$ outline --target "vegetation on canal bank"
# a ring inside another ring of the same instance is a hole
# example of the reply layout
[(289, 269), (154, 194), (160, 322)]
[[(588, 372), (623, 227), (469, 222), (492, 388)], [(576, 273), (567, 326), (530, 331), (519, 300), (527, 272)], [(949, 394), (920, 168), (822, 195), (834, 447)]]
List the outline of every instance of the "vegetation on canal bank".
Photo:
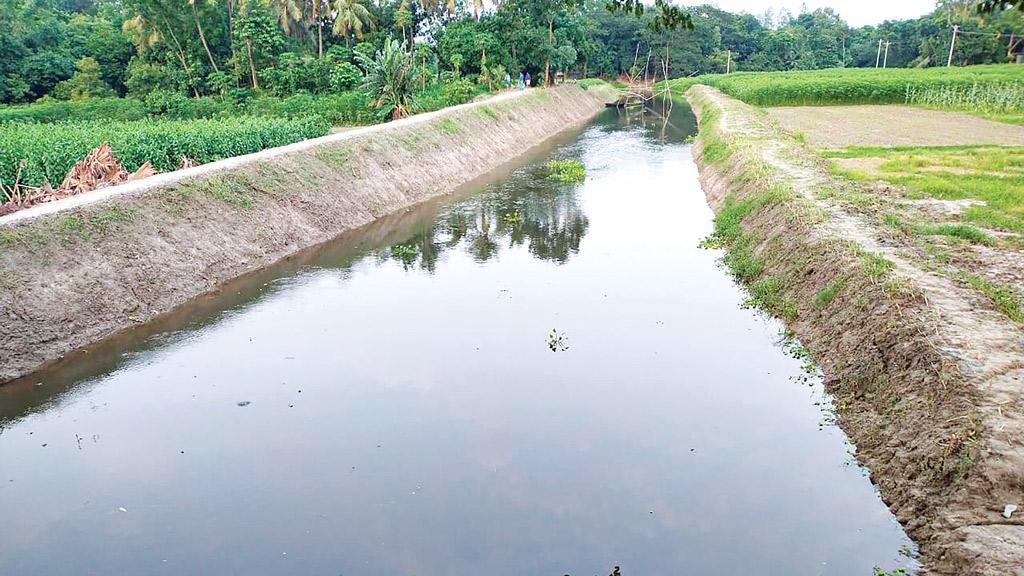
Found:
[[(1009, 567), (1019, 551), (994, 528), (979, 530), (975, 526), (998, 524), (999, 514), (980, 503), (1012, 498), (1014, 460), (993, 446), (1008, 441), (995, 430), (1006, 416), (995, 404), (1001, 386), (1012, 385), (1014, 350), (1004, 353), (998, 342), (1019, 343), (1010, 293), (983, 274), (953, 278), (931, 275), (912, 257), (912, 248), (888, 240), (885, 221), (869, 218), (841, 199), (851, 195), (868, 207), (875, 205), (868, 195), (833, 178), (798, 140), (782, 135), (763, 113), (707, 87), (694, 87), (688, 94), (701, 122), (695, 145), (705, 191), (716, 212), (715, 231), (708, 243), (724, 248), (723, 261), (750, 292), (750, 302), (781, 318), (823, 370), (839, 422), (856, 443), (858, 460), (867, 465), (885, 500), (921, 548), (924, 564), (937, 574), (988, 574)], [(938, 223), (902, 215), (901, 222), (913, 222), (917, 232), (987, 249), (1005, 240), (961, 222)], [(993, 308), (1007, 313), (1001, 320), (980, 304), (966, 312), (937, 312), (972, 300), (971, 292), (987, 294)], [(986, 363), (1011, 362), (1005, 366), (970, 366), (980, 358)]]
[(980, 65), (954, 68), (896, 69), (850, 68), (760, 73), (742, 72), (674, 79), (669, 83), (674, 92), (681, 93), (695, 84), (709, 85), (749, 104), (760, 106), (845, 105), (860, 104), (908, 104), (940, 109), (964, 111), (1005, 121), (1024, 123), (1024, 66), (1010, 65)]

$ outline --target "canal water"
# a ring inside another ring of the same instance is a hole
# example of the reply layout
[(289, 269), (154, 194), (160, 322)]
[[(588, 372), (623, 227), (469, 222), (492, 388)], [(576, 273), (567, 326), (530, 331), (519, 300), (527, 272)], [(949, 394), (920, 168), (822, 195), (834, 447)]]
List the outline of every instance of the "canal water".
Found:
[[(678, 104), (672, 114), (607, 111), (589, 125), (553, 140), (449, 198), (389, 218), (227, 286), (221, 293), (0, 390), (0, 574), (77, 574), (570, 575), (605, 576), (619, 566), (622, 575), (862, 575), (914, 564), (905, 554), (912, 546), (857, 463), (843, 433), (832, 424), (820, 385), (781, 338), (781, 325), (744, 306), (745, 294), (718, 264), (721, 253), (699, 247), (713, 226), (686, 138), (696, 130), (691, 112)], [(587, 178), (577, 185), (546, 178), (548, 159), (582, 160)]]

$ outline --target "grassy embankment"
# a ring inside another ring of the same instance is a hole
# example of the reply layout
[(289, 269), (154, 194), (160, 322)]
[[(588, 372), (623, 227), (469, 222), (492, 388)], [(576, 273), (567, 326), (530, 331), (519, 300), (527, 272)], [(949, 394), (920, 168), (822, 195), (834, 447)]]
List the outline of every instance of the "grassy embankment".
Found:
[[(815, 160), (797, 140), (780, 136), (768, 118), (738, 102), (728, 103), (729, 121), (722, 123), (723, 109), (702, 91), (692, 94), (702, 126), (697, 141), (707, 191), (716, 210), (714, 232), (708, 243), (725, 249), (723, 261), (749, 291), (751, 303), (782, 319), (826, 375), (826, 387), (835, 396), (834, 409), (841, 424), (856, 442), (858, 458), (869, 467), (888, 504), (916, 538), (925, 542), (934, 533), (930, 522), (942, 512), (945, 496), (968, 479), (980, 456), (981, 445), (971, 389), (931, 341), (926, 301), (918, 289), (895, 271), (895, 263), (882, 254), (868, 250), (847, 235), (844, 228), (831, 222), (830, 214), (803, 189), (803, 171), (814, 172)], [(769, 163), (771, 157), (789, 159), (797, 169), (793, 171)], [(938, 548), (924, 551), (928, 559), (942, 554)]]
[[(975, 245), (1009, 252), (1024, 249), (1024, 148), (1011, 146), (961, 146), (899, 147), (871, 146), (817, 151), (828, 160), (840, 186), (818, 191), (819, 197), (834, 199), (868, 217), (893, 240), (915, 246), (926, 268), (954, 279), (984, 295), (994, 308), (1016, 322), (1024, 322), (1024, 301), (1011, 273), (1000, 275), (976, 253)], [(921, 104), (931, 108), (968, 111), (983, 117), (1024, 123), (1024, 66), (1000, 65), (945, 69), (876, 70), (847, 69), (783, 73), (741, 73), (672, 81), (677, 92), (697, 82), (709, 84), (752, 105)], [(952, 212), (919, 209), (904, 200), (929, 199), (961, 202), (961, 206)], [(892, 185), (892, 190), (873, 185), (880, 180)]]

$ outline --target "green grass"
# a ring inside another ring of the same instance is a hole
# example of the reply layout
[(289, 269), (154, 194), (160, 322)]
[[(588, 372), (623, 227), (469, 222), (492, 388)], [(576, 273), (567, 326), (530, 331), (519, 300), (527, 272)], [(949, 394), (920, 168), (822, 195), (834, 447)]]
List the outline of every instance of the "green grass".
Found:
[[(971, 205), (961, 212), (964, 221), (982, 228), (1024, 233), (1024, 147), (976, 146), (949, 146), (945, 147), (856, 147), (823, 153), (828, 158), (858, 158), (877, 157), (883, 160), (877, 172), (865, 173), (841, 171), (844, 176), (858, 180), (883, 180), (906, 187), (911, 196), (925, 196), (948, 200), (961, 200), (970, 199), (982, 201), (985, 205)], [(922, 229), (920, 233), (955, 236), (979, 243), (991, 243), (991, 237), (978, 229), (961, 225), (941, 225)]]
[(988, 298), (995, 308), (1017, 323), (1024, 323), (1024, 311), (1022, 311), (1022, 297), (1014, 287), (999, 285), (982, 276), (965, 272), (962, 277), (971, 287), (981, 292)]
[(776, 276), (770, 276), (751, 284), (750, 289), (751, 297), (747, 300), (747, 304), (756, 306), (779, 318), (791, 322), (797, 318), (798, 312), (796, 304), (784, 296), (785, 280)]
[(1012, 112), (1024, 110), (1024, 102), (1020, 99), (1024, 91), (1024, 67), (1013, 65), (982, 65), (970, 67), (909, 69), (841, 68), (809, 71), (739, 72), (670, 80), (672, 90), (683, 91), (696, 83), (713, 86), (747, 103), (762, 106), (795, 105), (878, 104), (925, 103), (948, 108), (976, 110), (983, 104), (986, 110)]
[(895, 264), (880, 254), (869, 252), (861, 252), (861, 269), (866, 276), (870, 278), (873, 282), (878, 283), (886, 273), (895, 268)]
[(581, 161), (574, 159), (566, 159), (564, 160), (551, 160), (545, 166), (549, 178), (563, 182), (575, 183), (585, 180), (585, 167)]
[(834, 300), (847, 284), (848, 277), (844, 276), (834, 280), (827, 286), (815, 294), (811, 304), (812, 309), (818, 312), (823, 311)]

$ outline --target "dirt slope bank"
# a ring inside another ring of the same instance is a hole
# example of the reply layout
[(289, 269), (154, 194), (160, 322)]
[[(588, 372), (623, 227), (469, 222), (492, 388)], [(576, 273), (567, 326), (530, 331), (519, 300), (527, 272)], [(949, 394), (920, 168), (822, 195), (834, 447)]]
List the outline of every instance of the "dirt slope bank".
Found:
[(920, 546), (924, 573), (959, 575), (1024, 575), (1024, 523), (1019, 514), (1003, 517), (1005, 504), (1024, 506), (1024, 333), (1014, 322), (968, 304), (971, 297), (955, 284), (927, 272), (862, 218), (828, 199), (837, 184), (817, 157), (780, 131), (765, 114), (707, 87), (696, 86), (687, 95), (698, 114), (701, 129), (696, 145), (704, 188), (716, 213), (716, 236), (727, 249), (725, 261), (763, 307), (784, 319), (826, 374), (826, 386), (834, 396), (837, 419), (856, 444), (858, 460), (869, 467), (883, 498)]
[(43, 213), (0, 226), (0, 382), (11, 380), (63, 355), (166, 312), (237, 277), (384, 216), (453, 190), (460, 184), (486, 172), (562, 130), (593, 117), (611, 96), (606, 88), (565, 86), (549, 90), (534, 90), (522, 96), (473, 105), (335, 141), (299, 145), (226, 163), (224, 168), (185, 178), (170, 175), (133, 193), (105, 195), (99, 200), (55, 213)]

